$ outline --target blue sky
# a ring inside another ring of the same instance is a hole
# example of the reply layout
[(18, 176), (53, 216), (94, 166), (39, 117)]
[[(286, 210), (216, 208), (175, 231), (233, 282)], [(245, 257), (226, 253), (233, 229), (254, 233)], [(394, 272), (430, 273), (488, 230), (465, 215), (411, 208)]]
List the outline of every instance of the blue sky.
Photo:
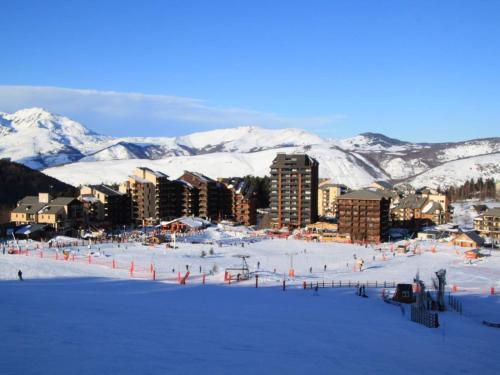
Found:
[(8, 112), (28, 106), (41, 106), (76, 119), (98, 132), (115, 135), (176, 135), (201, 130), (242, 125), (259, 125), (267, 127), (302, 127), (326, 137), (344, 137), (367, 131), (380, 132), (401, 139), (417, 141), (444, 141), (500, 135), (500, 1), (395, 1), (378, 0), (278, 1), (24, 1), (3, 2), (0, 26), (0, 111)]

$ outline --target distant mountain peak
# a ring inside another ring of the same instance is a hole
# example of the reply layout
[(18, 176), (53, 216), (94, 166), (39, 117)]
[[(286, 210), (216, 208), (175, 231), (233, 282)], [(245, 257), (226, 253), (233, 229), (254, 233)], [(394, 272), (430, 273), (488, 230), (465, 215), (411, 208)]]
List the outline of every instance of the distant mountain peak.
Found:
[(391, 146), (399, 146), (409, 144), (409, 142), (399, 140), (399, 139), (392, 138), (380, 133), (370, 132), (365, 132), (360, 134), (360, 136), (362, 136), (370, 140), (371, 142), (382, 145), (386, 147)]

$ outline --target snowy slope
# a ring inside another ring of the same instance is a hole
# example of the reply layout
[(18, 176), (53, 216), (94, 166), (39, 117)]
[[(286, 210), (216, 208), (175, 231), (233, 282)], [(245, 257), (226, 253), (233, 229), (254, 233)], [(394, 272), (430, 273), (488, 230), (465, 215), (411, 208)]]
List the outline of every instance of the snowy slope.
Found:
[[(224, 269), (240, 264), (241, 246), (201, 244), (178, 241), (176, 250), (165, 250), (165, 245), (147, 246), (132, 242), (124, 244), (109, 243), (92, 245), (93, 255), (89, 264), (87, 246), (65, 246), (75, 258), (56, 260), (56, 249), (47, 249), (47, 244), (21, 243), (22, 249), (30, 248), (29, 256), (0, 254), (0, 294), (3, 298), (0, 313), (0, 366), (3, 374), (232, 374), (408, 374), (423, 366), (428, 374), (499, 374), (498, 353), (499, 329), (483, 326), (482, 320), (499, 322), (500, 304), (498, 272), (500, 257), (498, 252), (481, 250), (486, 256), (470, 264), (464, 261), (464, 250), (445, 244), (425, 241), (412, 243), (411, 249), (418, 245), (418, 254), (390, 253), (390, 244), (381, 244), (382, 250), (358, 245), (299, 241), (292, 238), (246, 242), (244, 250), (250, 270), (259, 274), (259, 288), (255, 288), (255, 279), (229, 285), (223, 282)], [(439, 313), (440, 327), (431, 329), (410, 321), (410, 307), (385, 303), (381, 297), (382, 287), (387, 295), (392, 295), (392, 288), (384, 288), (383, 282), (411, 282), (416, 272), (429, 287), (435, 270), (447, 269), (447, 291), (464, 305), (462, 315), (450, 309)], [(355, 288), (345, 285), (378, 281), (378, 287), (366, 288), (368, 298), (357, 297)], [(186, 285), (178, 285), (176, 272), (185, 272), (187, 265), (191, 272)], [(353, 270), (354, 254), (367, 261), (362, 272)], [(295, 278), (285, 277), (294, 253)], [(302, 282), (318, 284), (319, 290), (303, 289)], [(25, 281), (16, 280), (18, 270), (22, 270)], [(132, 261), (134, 266), (134, 281), (128, 271)], [(203, 250), (207, 255), (212, 247), (215, 255), (199, 256)], [(497, 290), (497, 295), (489, 296), (491, 286)], [(152, 281), (151, 263), (154, 267), (156, 280)], [(34, 248), (42, 245), (43, 256)], [(202, 285), (202, 273), (206, 274), (206, 284)], [(285, 279), (286, 291), (280, 288)], [(330, 287), (333, 280), (337, 287)]]
[(471, 178), (477, 179), (478, 177), (500, 179), (500, 152), (488, 155), (478, 156), (448, 162), (427, 171), (410, 180), (410, 183), (415, 186), (442, 187), (457, 185), (461, 184)]
[[(0, 157), (7, 157), (37, 169), (44, 169), (50, 174), (77, 185), (104, 176), (110, 181), (119, 182), (136, 165), (148, 165), (175, 176), (181, 174), (184, 169), (191, 169), (215, 177), (241, 176), (247, 174), (265, 175), (276, 152), (307, 152), (320, 161), (320, 176), (330, 178), (354, 188), (363, 187), (375, 180), (411, 181), (416, 184), (445, 186), (462, 182), (472, 177), (500, 177), (491, 165), (496, 157), (488, 155), (500, 152), (500, 138), (483, 139), (452, 143), (413, 143), (402, 141), (376, 133), (365, 133), (343, 140), (326, 140), (302, 129), (265, 129), (254, 126), (241, 127), (200, 132), (178, 137), (109, 137), (96, 134), (77, 122), (38, 108), (32, 108), (19, 111), (13, 114), (0, 113)], [(485, 156), (477, 159), (475, 170), (468, 169), (469, 173), (460, 173), (448, 176), (446, 163), (476, 156)], [(55, 168), (65, 164), (69, 166)]]
[(131, 173), (132, 169), (138, 166), (147, 166), (165, 173), (173, 178), (177, 178), (186, 170), (192, 170), (201, 172), (213, 178), (222, 177), (229, 177), (249, 175), (264, 176), (269, 174), (269, 168), (277, 152), (295, 152), (302, 153), (306, 152), (319, 161), (320, 165), (320, 176), (329, 176), (339, 182), (355, 188), (369, 185), (372, 181), (387, 178), (380, 170), (352, 154), (322, 145), (314, 146), (281, 148), (249, 153), (221, 152), (200, 155), (171, 157), (156, 160), (140, 159), (120, 160), (89, 162), (84, 161), (57, 167), (45, 169), (44, 173), (74, 185), (105, 182), (122, 182)]

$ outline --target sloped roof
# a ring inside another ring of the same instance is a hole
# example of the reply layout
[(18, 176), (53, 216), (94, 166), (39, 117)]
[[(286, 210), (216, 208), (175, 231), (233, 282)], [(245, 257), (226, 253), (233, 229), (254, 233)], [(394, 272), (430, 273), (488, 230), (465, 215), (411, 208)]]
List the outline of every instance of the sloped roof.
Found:
[(60, 211), (64, 211), (64, 209), (62, 205), (48, 205), (40, 209), (38, 213), (41, 214), (58, 214)]
[(425, 213), (432, 213), (436, 211), (438, 211), (442, 212), (443, 210), (443, 208), (441, 204), (437, 202), (430, 202), (423, 208), (422, 212)]
[(484, 239), (475, 232), (473, 231), (469, 231), (467, 232), (463, 232), (457, 237), (459, 237), (462, 235), (467, 237), (471, 240), (479, 245), (481, 245), (484, 243)]
[(48, 226), (44, 224), (29, 224), (16, 229), (15, 234), (23, 235), (27, 235), (43, 230)]
[(76, 198), (72, 197), (59, 197), (55, 199), (51, 201), (50, 200), (50, 205), (66, 206), (75, 200), (77, 200)]
[(34, 204), (39, 203), (39, 197), (37, 196), (27, 196), (23, 198), (17, 203), (22, 204)]
[(425, 203), (426, 202), (426, 198), (413, 194), (409, 194), (409, 195), (405, 197), (402, 199), (397, 207), (399, 209), (420, 209)]
[(32, 204), (23, 204), (17, 207), (12, 210), (12, 213), (21, 213), (34, 214), (41, 210), (41, 209), (47, 205), (46, 203), (37, 203), (39, 202)]
[(123, 194), (115, 190), (109, 186), (102, 184), (98, 185), (93, 185), (92, 188), (100, 192), (109, 196), (116, 196), (123, 195)]

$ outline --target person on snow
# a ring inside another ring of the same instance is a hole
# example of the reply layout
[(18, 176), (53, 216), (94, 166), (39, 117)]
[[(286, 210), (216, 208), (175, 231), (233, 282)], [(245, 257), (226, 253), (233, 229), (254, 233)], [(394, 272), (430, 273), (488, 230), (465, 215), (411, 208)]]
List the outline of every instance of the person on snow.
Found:
[(324, 271), (326, 271), (327, 267), (326, 263), (324, 266)]
[(20, 281), (23, 281), (22, 272), (20, 269), (18, 272), (18, 277)]
[(258, 261), (257, 264), (257, 269), (260, 269), (260, 261)]
[(309, 270), (310, 272), (311, 274), (312, 272), (312, 268), (311, 266)]

